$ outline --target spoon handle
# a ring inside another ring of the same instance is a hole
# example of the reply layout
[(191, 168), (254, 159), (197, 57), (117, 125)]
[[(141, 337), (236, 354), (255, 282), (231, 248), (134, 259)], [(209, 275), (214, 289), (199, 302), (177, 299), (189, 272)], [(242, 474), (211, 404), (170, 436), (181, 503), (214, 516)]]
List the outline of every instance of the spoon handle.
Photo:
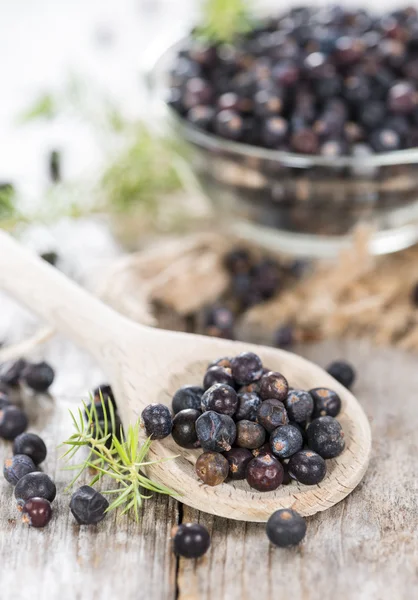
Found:
[(103, 356), (103, 346), (115, 339), (122, 328), (125, 321), (123, 317), (84, 290), (46, 262), (22, 247), (9, 235), (0, 229), (0, 287), (71, 339), (76, 343), (97, 357)]

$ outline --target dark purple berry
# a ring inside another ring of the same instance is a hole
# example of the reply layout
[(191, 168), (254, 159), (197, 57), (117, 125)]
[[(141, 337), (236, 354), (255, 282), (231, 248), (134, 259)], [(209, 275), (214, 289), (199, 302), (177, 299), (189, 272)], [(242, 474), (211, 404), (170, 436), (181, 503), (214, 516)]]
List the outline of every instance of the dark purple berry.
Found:
[(251, 383), (260, 379), (263, 371), (263, 367), (261, 359), (255, 354), (251, 352), (245, 352), (232, 359), (231, 364), (232, 375), (237, 384), (243, 386)]
[(9, 396), (5, 393), (1, 391), (0, 392), (0, 410), (6, 407), (10, 406), (10, 401)]
[(142, 412), (141, 416), (142, 422), (145, 428), (146, 434), (154, 439), (162, 439), (170, 435), (172, 428), (172, 417), (169, 408), (162, 404), (149, 404)]
[(28, 425), (28, 420), (26, 414), (21, 410), (19, 408), (12, 405), (5, 405), (0, 411), (0, 438), (8, 440), (14, 440), (19, 435), (25, 431)]
[(45, 443), (38, 435), (31, 433), (22, 433), (14, 439), (13, 448), (13, 453), (22, 455), (23, 454), (29, 456), (33, 461), (37, 465), (41, 464), (45, 459), (47, 455), (47, 449)]
[(15, 455), (11, 458), (5, 460), (4, 464), (3, 473), (5, 478), (8, 482), (14, 486), (21, 478), (30, 473), (37, 471), (37, 467), (31, 458), (25, 455)]
[(232, 418), (227, 415), (217, 413), (213, 411), (206, 411), (196, 420), (196, 431), (198, 439), (204, 451), (208, 451), (221, 452), (229, 450), (235, 441), (236, 435), (236, 426)]
[(367, 103), (359, 109), (359, 119), (361, 123), (365, 128), (373, 130), (385, 124), (386, 108), (383, 102), (377, 101), (374, 101)]
[(266, 526), (266, 532), (270, 542), (276, 546), (283, 548), (293, 546), (299, 544), (305, 536), (306, 532), (306, 524), (303, 518), (295, 511), (291, 509), (280, 509), (271, 515)]
[(229, 475), (232, 480), (241, 480), (245, 479), (247, 466), (254, 457), (252, 453), (248, 449), (244, 448), (230, 448), (232, 449), (224, 453), (224, 455), (227, 460), (229, 464)]
[(89, 421), (91, 418), (96, 419), (96, 415), (99, 421), (104, 421), (106, 417), (110, 421), (111, 419), (112, 411), (115, 412), (114, 403), (107, 395), (100, 397), (100, 394), (93, 396), (93, 402), (87, 404), (84, 413), (86, 421)]
[[(242, 394), (248, 393), (253, 394), (259, 394), (259, 381), (257, 381), (250, 384), (243, 386), (240, 387), (238, 393), (239, 395)], [(263, 371), (264, 373), (264, 368)]]
[(191, 109), (202, 104), (209, 104), (212, 98), (212, 89), (209, 83), (205, 80), (199, 77), (195, 77), (188, 80), (186, 84), (183, 99), (183, 104), (186, 109)]
[(294, 330), (292, 326), (288, 325), (282, 325), (275, 331), (273, 342), (275, 347), (282, 348), (287, 348), (293, 345), (294, 341)]
[(33, 497), (44, 498), (50, 502), (54, 500), (56, 496), (56, 486), (49, 476), (44, 473), (38, 472), (32, 472), (22, 477), (16, 484), (14, 494), (16, 499), (26, 501)]
[(103, 520), (106, 515), (106, 511), (109, 506), (107, 499), (100, 493), (89, 486), (86, 485), (81, 487), (72, 495), (70, 503), (70, 509), (78, 524), (83, 525), (91, 525), (96, 524)]
[(27, 364), (27, 361), (23, 359), (19, 359), (17, 360), (6, 364), (2, 366), (0, 377), (0, 381), (6, 385), (11, 387), (15, 387), (19, 384), (23, 370), (24, 370)]
[(417, 92), (414, 86), (410, 83), (406, 81), (397, 82), (393, 87), (390, 88), (388, 96), (388, 107), (392, 112), (402, 114), (408, 114), (414, 111), (417, 106)]
[(247, 467), (246, 477), (247, 481), (251, 487), (261, 492), (275, 491), (282, 483), (284, 473), (283, 468), (279, 461), (270, 455), (266, 454), (264, 456), (253, 458)]
[(33, 364), (28, 364), (23, 370), (21, 374), (21, 378), (27, 386), (37, 392), (46, 392), (53, 383), (55, 375), (54, 371), (50, 365), (44, 362)]
[(339, 360), (337, 361), (333, 361), (326, 369), (329, 374), (348, 389), (351, 387), (354, 382), (355, 378), (355, 372), (351, 364), (345, 361)]
[(201, 407), (203, 411), (213, 411), (230, 416), (234, 415), (238, 407), (238, 397), (236, 392), (231, 386), (224, 384), (215, 384), (203, 393)]
[(299, 423), (304, 423), (311, 418), (314, 408), (314, 402), (312, 397), (309, 392), (301, 390), (292, 390), (288, 393), (285, 405), (290, 420)]
[(284, 105), (283, 97), (278, 93), (274, 90), (262, 89), (255, 94), (254, 101), (254, 110), (256, 114), (260, 117), (270, 117), (278, 115), (282, 112)]
[(104, 383), (99, 386), (93, 390), (93, 397), (96, 404), (101, 401), (101, 397), (106, 402), (111, 402), (116, 410), (116, 404), (114, 394), (112, 389), (109, 384)]
[(312, 129), (308, 128), (302, 128), (293, 133), (290, 140), (291, 149), (295, 152), (303, 154), (317, 154), (319, 149), (319, 142), (317, 134)]
[(172, 407), (175, 414), (183, 410), (188, 409), (201, 410), (201, 400), (204, 390), (202, 387), (191, 385), (187, 385), (182, 387), (174, 394), (172, 402)]
[(104, 444), (106, 447), (111, 448), (112, 444), (112, 439), (114, 435), (119, 442), (122, 438), (122, 426), (121, 421), (117, 414), (115, 414), (114, 425), (109, 417), (107, 421), (101, 420), (93, 420), (90, 425), (92, 434), (94, 438), (102, 438), (108, 436)]
[(251, 267), (251, 259), (250, 254), (248, 250), (244, 248), (239, 248), (231, 251), (225, 255), (224, 260), (224, 264), (226, 268), (230, 273), (234, 275), (242, 273), (248, 273)]
[(266, 258), (255, 265), (251, 272), (251, 286), (254, 291), (259, 294), (261, 299), (266, 300), (272, 297), (277, 291), (281, 282), (281, 273), (278, 265), (276, 261), (269, 258)]
[(215, 115), (215, 110), (211, 107), (203, 105), (198, 105), (200, 106), (195, 106), (189, 110), (188, 115), (188, 119), (191, 124), (201, 129), (207, 130), (211, 130), (213, 126), (214, 119)]
[(283, 60), (276, 64), (272, 71), (272, 75), (275, 80), (278, 84), (284, 88), (290, 87), (294, 86), (297, 82), (300, 76), (300, 70), (296, 62), (288, 60)]
[(21, 509), (22, 513), (22, 522), (30, 526), (37, 528), (45, 527), (50, 521), (52, 516), (52, 508), (50, 502), (44, 498), (35, 498), (35, 497), (27, 500), (23, 505)]
[(207, 529), (203, 525), (195, 523), (183, 523), (173, 529), (173, 549), (176, 554), (185, 558), (192, 559), (198, 558), (204, 555), (210, 547), (210, 536)]
[(171, 433), (174, 440), (179, 446), (191, 449), (199, 447), (195, 425), (197, 420), (201, 414), (201, 410), (189, 409), (185, 409), (176, 414), (173, 420), (172, 432)]
[(235, 387), (235, 382), (231, 372), (231, 369), (219, 366), (213, 366), (208, 369), (204, 377), (204, 385), (205, 391), (211, 387), (215, 384), (225, 384), (233, 388)]
[(234, 324), (234, 316), (232, 312), (229, 308), (221, 306), (216, 306), (209, 309), (205, 311), (205, 328), (213, 328), (221, 332), (226, 332), (229, 334), (232, 332)]
[(208, 369), (214, 366), (220, 366), (226, 368), (231, 368), (231, 357), (222, 357), (213, 361), (208, 365)]
[(292, 456), (288, 464), (289, 469), (289, 473), (292, 478), (305, 485), (314, 485), (320, 483), (324, 478), (326, 474), (326, 464), (324, 459), (319, 455), (311, 450), (301, 450), (301, 451)]
[(264, 400), (271, 399), (275, 399), (279, 400), (283, 402), (286, 400), (288, 392), (288, 383), (285, 377), (280, 373), (271, 371), (261, 377), (260, 381), (259, 396)]
[(345, 447), (344, 433), (340, 424), (334, 417), (326, 416), (314, 419), (307, 429), (306, 433), (309, 448), (321, 456), (325, 459), (334, 458), (342, 453)]
[(234, 140), (238, 140), (242, 137), (244, 123), (242, 118), (237, 112), (230, 110), (222, 110), (216, 115), (215, 120), (215, 130), (220, 136)]
[(264, 122), (261, 134), (261, 138), (265, 146), (273, 148), (281, 148), (285, 142), (287, 138), (289, 128), (288, 123), (284, 118), (276, 116), (277, 117), (270, 117)]
[(263, 426), (270, 433), (278, 427), (289, 423), (288, 416), (284, 405), (281, 401), (274, 399), (267, 399), (262, 403), (257, 412), (257, 422)]
[(241, 393), (241, 391), (238, 395), (238, 408), (235, 414), (235, 420), (239, 421), (243, 420), (256, 421), (257, 415), (257, 411), (260, 406), (262, 402), (261, 398), (255, 393), (247, 392)]
[(195, 469), (197, 475), (202, 482), (210, 486), (215, 486), (224, 482), (229, 473), (229, 464), (227, 459), (223, 455), (218, 452), (208, 451), (199, 456), (196, 462)]
[(266, 436), (266, 431), (260, 424), (247, 420), (242, 420), (236, 423), (236, 429), (237, 432), (236, 436), (235, 445), (242, 448), (253, 449), (261, 447), (264, 444)]
[(284, 471), (284, 475), (282, 485), (290, 485), (292, 482), (293, 481), (289, 474), (288, 465), (288, 463), (284, 461), (281, 461), (282, 466)]
[(314, 403), (314, 410), (312, 415), (314, 419), (321, 416), (329, 416), (336, 417), (339, 413), (341, 409), (341, 400), (337, 393), (327, 388), (314, 388), (309, 392), (313, 399)]
[(398, 133), (392, 129), (383, 128), (372, 132), (370, 139), (370, 143), (373, 149), (377, 152), (389, 152), (397, 150), (401, 148), (401, 139)]
[(263, 444), (260, 448), (257, 448), (252, 450), (252, 455), (255, 457), (259, 457), (267, 455), (269, 455), (273, 456), (272, 450), (271, 449), (270, 442), (268, 441)]
[(289, 458), (298, 452), (303, 448), (303, 437), (299, 429), (292, 425), (288, 424), (277, 428), (271, 433), (270, 444), (273, 454), (277, 457), (282, 459)]

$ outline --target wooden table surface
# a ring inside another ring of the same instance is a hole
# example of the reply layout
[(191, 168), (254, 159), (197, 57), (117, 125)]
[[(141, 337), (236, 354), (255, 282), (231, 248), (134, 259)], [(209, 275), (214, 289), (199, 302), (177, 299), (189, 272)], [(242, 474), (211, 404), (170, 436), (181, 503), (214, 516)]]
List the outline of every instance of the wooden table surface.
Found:
[[(111, 515), (97, 527), (78, 527), (68, 510), (69, 496), (63, 491), (70, 475), (62, 467), (56, 445), (72, 431), (67, 408), (76, 407), (83, 392), (99, 380), (100, 374), (88, 357), (58, 337), (45, 348), (43, 355), (58, 368), (53, 399), (26, 397), (25, 402), (31, 413), (31, 430), (39, 432), (46, 440), (50, 452), (44, 468), (57, 482), (58, 492), (53, 520), (45, 530), (30, 529), (20, 523), (10, 487), (3, 479), (0, 485), (0, 597), (4, 600), (42, 600), (47, 598), (65, 600), (109, 600), (113, 598), (159, 600), (180, 599), (243, 600), (255, 598), (276, 599), (289, 594), (293, 600), (323, 600), (339, 598), (346, 600), (374, 600), (416, 598), (418, 594), (418, 416), (417, 404), (418, 374), (416, 357), (395, 350), (371, 348), (367, 343), (330, 342), (300, 349), (303, 354), (323, 365), (335, 357), (347, 357), (358, 369), (358, 380), (355, 391), (371, 420), (373, 436), (373, 456), (365, 480), (347, 499), (328, 511), (308, 519), (308, 532), (304, 543), (296, 549), (282, 550), (269, 546), (263, 525), (229, 521), (196, 512), (171, 499), (160, 497), (147, 501), (140, 524)], [(170, 550), (170, 530), (176, 523), (199, 520), (208, 527), (212, 537), (212, 546), (207, 555), (198, 561), (177, 560)], [(0, 443), (1, 459), (10, 454), (10, 444)]]
[[(298, 349), (302, 354), (323, 366), (333, 359), (345, 357), (355, 365), (359, 375), (354, 390), (370, 419), (373, 437), (373, 454), (365, 479), (348, 498), (331, 509), (308, 519), (308, 531), (304, 542), (299, 548), (284, 550), (269, 546), (263, 525), (231, 521), (202, 514), (162, 495), (146, 501), (140, 525), (112, 513), (97, 527), (78, 527), (69, 510), (69, 494), (64, 491), (71, 477), (59, 457), (63, 450), (56, 448), (72, 431), (68, 409), (79, 407), (81, 397), (105, 378), (89, 356), (58, 335), (32, 357), (47, 360), (56, 368), (57, 376), (52, 389), (53, 398), (24, 396), (24, 403), (30, 417), (30, 430), (40, 433), (47, 443), (49, 454), (43, 468), (56, 482), (58, 490), (52, 522), (43, 530), (31, 529), (21, 523), (9, 484), (0, 479), (0, 600), (7, 600), (236, 600), (270, 600), (289, 597), (293, 600), (394, 600), (418, 597), (418, 378), (417, 357), (397, 350), (370, 347), (368, 343), (333, 341)], [(212, 545), (206, 556), (197, 561), (177, 560), (170, 550), (170, 531), (178, 522), (200, 521), (208, 527), (212, 537)], [(0, 295), (0, 339), (23, 337), (38, 327), (30, 315)], [(67, 265), (67, 272), (78, 273), (83, 266), (83, 279), (89, 279), (85, 256), (93, 257), (96, 268), (98, 260), (92, 249), (82, 252), (92, 237), (100, 238), (96, 230), (85, 229), (78, 232), (77, 247), (83, 259)], [(116, 251), (108, 239), (96, 254), (110, 256)], [(10, 444), (0, 441), (0, 461), (11, 454)]]

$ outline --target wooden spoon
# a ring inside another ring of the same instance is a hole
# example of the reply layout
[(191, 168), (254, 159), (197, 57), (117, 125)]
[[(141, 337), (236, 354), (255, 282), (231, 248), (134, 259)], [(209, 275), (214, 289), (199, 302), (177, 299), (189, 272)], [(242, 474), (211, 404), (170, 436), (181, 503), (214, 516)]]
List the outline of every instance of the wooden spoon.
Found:
[(170, 437), (152, 444), (150, 460), (180, 455), (177, 459), (148, 467), (149, 475), (177, 492), (181, 501), (197, 509), (223, 517), (248, 521), (266, 521), (273, 512), (279, 508), (292, 507), (303, 515), (310, 515), (329, 508), (347, 496), (358, 484), (366, 471), (371, 447), (371, 434), (368, 420), (354, 396), (319, 367), (296, 355), (281, 350), (201, 336), (153, 329), (130, 321), (99, 301), (67, 278), (56, 269), (24, 249), (4, 232), (0, 232), (0, 286), (93, 355), (100, 363), (115, 391), (118, 407), (125, 426), (136, 421), (147, 404), (160, 402), (169, 405), (173, 394), (180, 386), (187, 384), (201, 384), (207, 364), (213, 359), (251, 350), (258, 353), (267, 367), (282, 372), (293, 386), (308, 389), (321, 386), (333, 388), (342, 398), (342, 411), (339, 418), (345, 433), (346, 449), (338, 458), (327, 462), (328, 468), (327, 477), (317, 486), (304, 486), (295, 482), (288, 486), (281, 486), (276, 492), (260, 493), (250, 488), (246, 482), (226, 483), (216, 487), (203, 486), (198, 480), (194, 470), (194, 464), (200, 452), (179, 448)]

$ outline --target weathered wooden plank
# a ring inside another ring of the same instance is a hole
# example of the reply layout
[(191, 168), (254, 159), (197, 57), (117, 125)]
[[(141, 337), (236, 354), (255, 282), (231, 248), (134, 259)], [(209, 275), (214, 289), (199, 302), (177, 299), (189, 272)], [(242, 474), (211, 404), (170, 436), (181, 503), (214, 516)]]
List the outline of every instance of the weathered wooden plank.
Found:
[[(101, 380), (100, 373), (87, 356), (59, 338), (49, 346), (46, 358), (58, 369), (53, 399), (26, 397), (25, 404), (31, 416), (31, 431), (41, 433), (50, 451), (43, 469), (55, 479), (59, 493), (54, 504), (54, 518), (45, 530), (30, 529), (22, 524), (13, 497), (13, 490), (1, 477), (0, 490), (0, 597), (5, 600), (13, 598), (39, 600), (54, 598), (65, 600), (93, 600), (107, 598), (124, 598), (168, 600), (176, 595), (176, 560), (169, 548), (170, 529), (178, 522), (178, 507), (176, 501), (162, 497), (147, 501), (140, 525), (125, 517), (118, 520), (115, 514), (109, 515), (98, 527), (78, 527), (69, 510), (70, 495), (63, 491), (73, 475), (63, 470), (64, 463), (58, 459), (63, 451), (56, 446), (67, 437), (72, 428), (67, 409), (78, 407), (82, 393)], [(11, 445), (3, 441), (0, 445), (0, 460), (11, 453)]]
[(346, 600), (381, 600), (416, 596), (418, 592), (418, 464), (415, 459), (418, 449), (418, 415), (416, 397), (418, 378), (415, 356), (388, 349), (373, 349), (366, 343), (330, 342), (304, 349), (303, 354), (325, 366), (332, 359), (345, 356), (357, 366), (359, 376), (355, 391), (371, 419), (373, 432), (373, 454), (369, 470), (363, 482), (351, 496), (332, 509), (308, 519), (308, 535), (302, 547), (291, 550), (270, 548), (262, 525), (238, 523), (199, 514), (184, 508), (183, 521), (199, 520), (207, 524), (212, 533), (212, 547), (207, 556), (196, 562), (181, 560), (179, 571), (179, 600), (226, 598), (230, 600), (259, 598), (272, 599), (289, 596), (297, 600), (325, 600), (339, 598)]

